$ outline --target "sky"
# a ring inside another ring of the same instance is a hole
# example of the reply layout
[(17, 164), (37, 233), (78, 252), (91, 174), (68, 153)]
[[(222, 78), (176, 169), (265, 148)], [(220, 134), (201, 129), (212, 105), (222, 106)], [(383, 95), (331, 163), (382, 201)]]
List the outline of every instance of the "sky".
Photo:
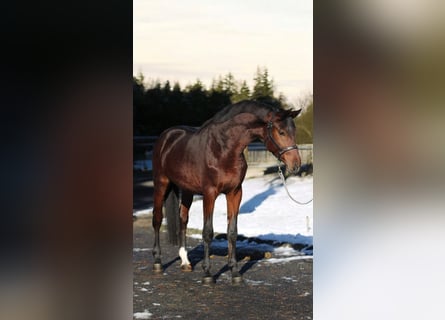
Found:
[(133, 74), (143, 73), (146, 79), (158, 79), (162, 81), (178, 82), (183, 86), (194, 82), (199, 78), (208, 88), (212, 80), (231, 72), (237, 80), (246, 80), (251, 88), (257, 67), (266, 67), (274, 81), (276, 93), (284, 93), (291, 103), (313, 91), (313, 1), (303, 0), (227, 0), (223, 1), (209, 0), (134, 0), (133, 9)]

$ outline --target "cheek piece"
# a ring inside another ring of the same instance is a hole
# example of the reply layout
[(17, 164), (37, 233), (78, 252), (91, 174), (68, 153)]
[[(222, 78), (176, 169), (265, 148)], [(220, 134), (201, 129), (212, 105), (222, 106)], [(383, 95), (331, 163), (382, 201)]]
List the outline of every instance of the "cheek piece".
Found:
[(292, 150), (298, 150), (298, 146), (296, 145), (294, 145), (282, 148), (275, 140), (272, 135), (272, 131), (273, 125), (272, 121), (269, 121), (267, 125), (267, 137), (277, 149), (274, 153), (272, 150), (272, 152), (277, 159), (281, 161), (281, 156), (285, 153)]

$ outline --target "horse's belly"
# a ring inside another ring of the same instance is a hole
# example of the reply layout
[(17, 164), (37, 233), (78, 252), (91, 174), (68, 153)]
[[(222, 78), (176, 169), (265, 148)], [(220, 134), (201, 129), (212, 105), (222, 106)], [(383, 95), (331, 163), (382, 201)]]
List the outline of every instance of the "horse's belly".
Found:
[(201, 184), (191, 183), (189, 181), (179, 180), (177, 181), (173, 181), (174, 184), (177, 185), (180, 189), (185, 190), (191, 193), (196, 194), (202, 194), (204, 193), (204, 189)]
[(202, 178), (196, 173), (196, 169), (189, 168), (186, 166), (177, 166), (169, 171), (167, 175), (171, 181), (181, 189), (188, 191), (195, 194), (202, 194), (204, 190), (203, 189), (203, 185)]
[(227, 193), (239, 187), (244, 178), (244, 172), (228, 172), (215, 174), (210, 170), (204, 175), (199, 175), (191, 169), (190, 170), (186, 169), (178, 170), (178, 171), (171, 175), (170, 180), (181, 189), (188, 191), (194, 194), (202, 194), (211, 189), (215, 188), (216, 193)]
[(222, 193), (228, 193), (238, 188), (241, 184), (244, 178), (244, 174), (238, 174), (236, 175), (229, 175), (225, 177), (224, 178), (219, 184), (220, 188), (219, 192)]

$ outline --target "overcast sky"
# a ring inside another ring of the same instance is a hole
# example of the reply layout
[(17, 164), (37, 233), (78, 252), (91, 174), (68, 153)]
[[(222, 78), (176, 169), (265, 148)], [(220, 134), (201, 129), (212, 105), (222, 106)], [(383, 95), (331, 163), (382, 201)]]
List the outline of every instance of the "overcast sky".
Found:
[(283, 92), (293, 103), (299, 97), (313, 90), (313, 8), (312, 1), (304, 0), (227, 0), (222, 1), (210, 0), (134, 0), (133, 25), (133, 75), (142, 72), (146, 78), (175, 81), (179, 81), (182, 86), (195, 82), (198, 77), (207, 87), (215, 77), (232, 72), (237, 80), (247, 80), (250, 87), (257, 68), (265, 66), (274, 80), (277, 92)]

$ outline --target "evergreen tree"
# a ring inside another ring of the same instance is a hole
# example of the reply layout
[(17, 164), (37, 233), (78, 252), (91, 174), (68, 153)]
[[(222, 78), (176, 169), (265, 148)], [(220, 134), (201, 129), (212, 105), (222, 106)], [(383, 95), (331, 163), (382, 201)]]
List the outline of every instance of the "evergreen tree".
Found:
[(300, 115), (295, 119), (295, 123), (297, 128), (297, 137), (296, 135), (297, 144), (309, 144), (313, 143), (313, 95), (309, 95), (299, 101), (298, 105), (303, 109)]
[(167, 80), (164, 85), (164, 86), (163, 90), (165, 94), (166, 94), (170, 93), (171, 89), (170, 82)]
[(136, 77), (133, 77), (133, 81), (136, 85), (144, 87), (144, 84), (145, 78), (142, 72), (139, 72)]
[(217, 80), (213, 79), (212, 81), (211, 90), (213, 92), (217, 92), (222, 93), (224, 90), (224, 81), (222, 77), (220, 75)]
[(137, 77), (133, 77), (133, 124), (134, 122), (133, 129), (134, 135), (144, 134), (144, 125), (142, 124), (143, 112), (142, 110), (144, 106), (145, 102), (145, 88), (143, 82), (144, 79), (142, 74), (140, 73)]
[(262, 71), (260, 67), (258, 67), (254, 79), (254, 85), (253, 89), (252, 98), (258, 100), (264, 100), (273, 99), (274, 97), (274, 91), (273, 86), (274, 88), (273, 80), (269, 79), (269, 74), (267, 68), (265, 68)]
[(234, 77), (232, 73), (229, 72), (224, 78), (223, 81), (223, 88), (226, 93), (231, 96), (236, 93), (237, 89), (237, 85)]
[(286, 109), (288, 109), (292, 107), (293, 106), (289, 104), (287, 99), (285, 95), (281, 92), (280, 93), (277, 99), (280, 105), (281, 106)]
[(173, 88), (173, 92), (181, 92), (181, 88), (179, 82), (175, 82)]
[(133, 77), (133, 105), (141, 105), (143, 102), (143, 98), (146, 90), (144, 86), (143, 81), (141, 81), (141, 78), (137, 77)]
[(185, 89), (186, 92), (189, 92), (196, 91), (194, 92), (201, 91), (203, 92), (205, 89), (205, 87), (201, 80), (198, 78), (195, 83), (187, 85)]
[(273, 97), (274, 95), (274, 91), (273, 86), (274, 86), (273, 82), (274, 81), (269, 79), (269, 74), (267, 68), (264, 68), (261, 81), (262, 81), (263, 93), (264, 91), (263, 95), (267, 97)]
[(209, 118), (208, 108), (208, 104), (207, 91), (204, 86), (201, 80), (197, 79), (195, 83), (189, 85), (185, 88), (184, 99), (183, 98), (184, 106), (184, 112), (183, 123), (193, 126), (198, 126), (203, 122), (203, 119)]
[(245, 80), (238, 85), (239, 89), (231, 98), (232, 103), (235, 103), (244, 100), (250, 99), (250, 90)]
[[(277, 99), (274, 95), (273, 83), (266, 68), (258, 68), (255, 77), (255, 84), (252, 91), (245, 81), (237, 81), (231, 72), (212, 81), (212, 86), (208, 90), (198, 78), (195, 83), (187, 85), (183, 90), (178, 82), (171, 85), (170, 81), (162, 82), (158, 79), (145, 79), (144, 75), (140, 73), (133, 77), (133, 96), (134, 134), (141, 135), (157, 135), (167, 128), (176, 125), (184, 125), (199, 126), (221, 109), (229, 104), (252, 98), (281, 107), (289, 107), (285, 96), (281, 93)], [(302, 126), (300, 133), (307, 131), (311, 133), (302, 138), (305, 142), (311, 138), (312, 126), (301, 120), (297, 125)], [(308, 114), (306, 118), (312, 118)]]
[(176, 125), (180, 125), (184, 116), (185, 112), (184, 108), (183, 107), (184, 103), (183, 102), (183, 93), (181, 90), (180, 84), (176, 81), (173, 86), (173, 88), (170, 93), (169, 104), (168, 108), (170, 117), (172, 118), (172, 122)]

